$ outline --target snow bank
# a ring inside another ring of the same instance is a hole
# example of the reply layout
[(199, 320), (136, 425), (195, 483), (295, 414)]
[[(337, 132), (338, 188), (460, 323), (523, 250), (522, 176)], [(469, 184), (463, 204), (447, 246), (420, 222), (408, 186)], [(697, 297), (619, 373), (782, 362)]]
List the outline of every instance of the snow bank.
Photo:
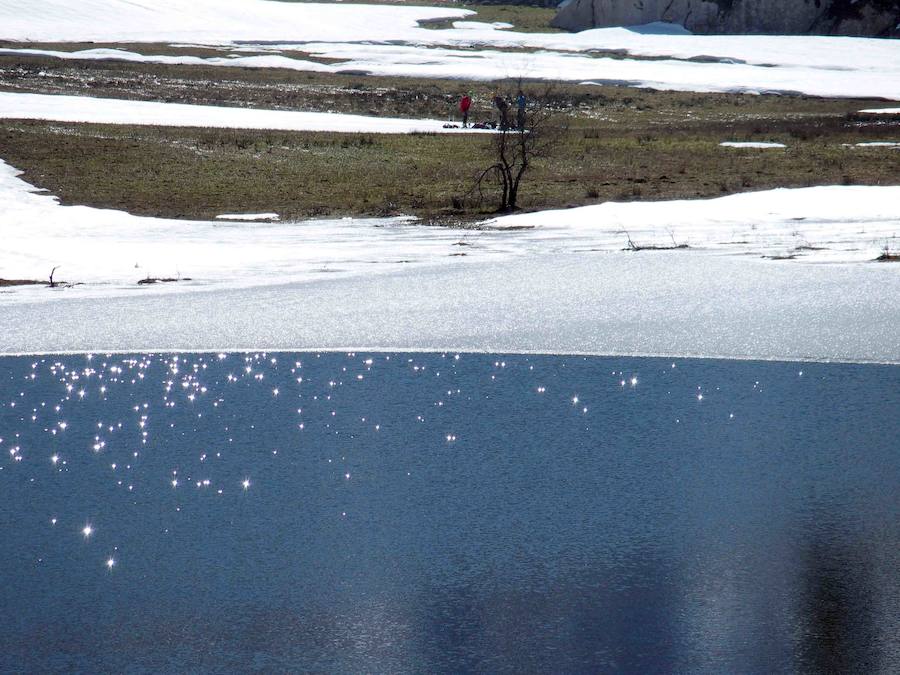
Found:
[[(0, 161), (0, 241), (0, 271), (4, 278), (46, 279), (54, 266), (61, 266), (55, 278), (85, 284), (72, 289), (72, 295), (99, 297), (134, 292), (136, 282), (146, 277), (167, 278), (190, 277), (192, 281), (166, 285), (164, 292), (183, 292), (186, 287), (221, 288), (272, 284), (318, 277), (325, 271), (332, 274), (375, 273), (381, 267), (420, 261), (442, 262), (459, 249), (453, 245), (462, 237), (458, 231), (411, 227), (408, 218), (366, 219), (331, 219), (292, 223), (179, 221), (135, 216), (123, 212), (79, 206), (61, 206), (55, 197), (35, 192), (12, 167)], [(0, 303), (26, 300), (34, 294), (4, 294)], [(37, 298), (49, 299), (40, 287)]]
[[(24, 41), (171, 42), (228, 45), (243, 41), (255, 50), (269, 51), (269, 56), (207, 59), (103, 53), (95, 50), (77, 55), (56, 54), (64, 58), (123, 58), (165, 63), (181, 62), (252, 67), (278, 67), (320, 71), (365, 70), (375, 74), (486, 80), (518, 76), (569, 81), (591, 81), (687, 91), (797, 92), (820, 96), (900, 98), (900, 40), (812, 36), (700, 36), (637, 28), (605, 28), (576, 33), (516, 33), (504, 25), (472, 21), (455, 22), (456, 28), (437, 30), (421, 28), (417, 21), (446, 17), (460, 19), (472, 14), (464, 10), (399, 6), (269, 2), (265, 0), (198, 0), (186, 6), (178, 0), (159, 0), (151, 5), (120, 0), (90, 0), (73, 5), (66, 0), (0, 0), (0, 39)], [(327, 64), (285, 57), (279, 52), (298, 49), (315, 52), (318, 57), (350, 59), (346, 64)], [(670, 60), (653, 61), (603, 57), (611, 52)], [(530, 52), (496, 52), (498, 48), (526, 49)]]
[(257, 129), (264, 130), (385, 133), (486, 133), (480, 130), (443, 128), (444, 122), (437, 120), (420, 120), (325, 113), (266, 110), (215, 106), (208, 106), (98, 98), (77, 96), (26, 94), (0, 92), (0, 118), (49, 120), (63, 122), (190, 127)]
[[(320, 278), (323, 272), (339, 275), (367, 275), (396, 269), (397, 265), (458, 265), (490, 259), (592, 251), (620, 252), (632, 243), (638, 247), (685, 245), (695, 249), (775, 257), (796, 256), (809, 261), (861, 261), (874, 259), (888, 240), (900, 233), (900, 187), (841, 186), (749, 193), (709, 200), (604, 204), (574, 209), (514, 215), (489, 221), (484, 232), (418, 226), (408, 218), (376, 219), (328, 219), (299, 222), (179, 221), (134, 216), (120, 211), (60, 205), (55, 197), (35, 192), (12, 167), (0, 161), (0, 241), (0, 269), (4, 278), (45, 279), (54, 266), (61, 265), (57, 278), (85, 283), (70, 294), (104, 296), (134, 292), (134, 284), (144, 277), (191, 277), (190, 284), (169, 285), (159, 292), (179, 291), (191, 285), (214, 289), (266, 285)], [(42, 289), (21, 289), (1, 296), (0, 303), (52, 297)]]
[(861, 113), (874, 114), (900, 115), (900, 108), (883, 108), (881, 109), (866, 109), (858, 111)]
[(629, 240), (638, 247), (668, 247), (685, 244), (693, 248), (708, 248), (758, 252), (773, 257), (802, 256), (809, 260), (872, 260), (887, 242), (900, 235), (900, 186), (825, 186), (797, 189), (779, 189), (738, 194), (713, 199), (618, 203), (613, 202), (576, 208), (513, 215), (494, 219), (488, 223), (497, 228), (534, 228), (552, 241), (564, 235), (573, 241), (581, 237), (586, 245), (608, 248), (630, 246)]

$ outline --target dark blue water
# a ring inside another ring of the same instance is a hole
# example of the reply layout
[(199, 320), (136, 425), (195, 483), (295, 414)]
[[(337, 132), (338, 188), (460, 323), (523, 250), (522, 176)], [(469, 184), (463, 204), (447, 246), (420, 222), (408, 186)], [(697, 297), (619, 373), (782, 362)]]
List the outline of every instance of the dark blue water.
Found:
[(0, 665), (2, 671), (594, 672), (898, 672), (900, 662), (900, 368), (889, 366), (520, 356), (315, 354), (18, 357), (0, 359)]

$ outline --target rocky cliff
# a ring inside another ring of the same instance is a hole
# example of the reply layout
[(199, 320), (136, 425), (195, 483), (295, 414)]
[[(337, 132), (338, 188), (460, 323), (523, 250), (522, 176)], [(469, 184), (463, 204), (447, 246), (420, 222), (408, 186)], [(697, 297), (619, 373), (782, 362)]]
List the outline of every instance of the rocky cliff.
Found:
[(825, 34), (900, 37), (900, 0), (566, 0), (560, 6), (553, 23), (558, 27), (570, 30), (580, 30), (597, 27), (638, 25), (658, 21), (676, 23), (695, 33)]

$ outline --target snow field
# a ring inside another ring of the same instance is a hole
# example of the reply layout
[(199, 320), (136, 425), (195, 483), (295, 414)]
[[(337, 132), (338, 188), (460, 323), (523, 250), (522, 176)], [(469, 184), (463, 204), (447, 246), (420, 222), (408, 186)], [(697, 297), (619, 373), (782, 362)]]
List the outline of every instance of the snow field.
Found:
[(486, 133), (482, 130), (464, 129), (445, 129), (443, 121), (373, 117), (332, 113), (266, 110), (218, 106), (208, 106), (98, 98), (82, 96), (50, 95), (0, 92), (0, 118), (13, 119), (32, 119), (71, 122), (155, 126), (234, 128), (266, 130), (371, 133)]
[[(144, 55), (122, 50), (96, 49), (77, 51), (0, 49), (0, 54), (29, 54), (76, 60), (119, 60), (146, 63), (225, 66), (252, 68), (278, 68), (321, 73), (361, 72), (376, 76), (442, 78), (478, 81), (524, 78), (601, 85), (610, 84), (665, 90), (715, 93), (796, 94), (840, 98), (883, 98), (900, 101), (900, 68), (873, 71), (852, 69), (837, 70), (804, 65), (771, 67), (738, 63), (713, 63), (678, 60), (646, 60), (585, 55), (562, 51), (548, 51), (528, 53), (508, 52), (485, 48), (478, 51), (410, 46), (315, 43), (300, 46), (320, 58), (341, 60), (333, 64), (282, 56), (274, 46), (258, 45), (258, 49), (272, 51), (270, 55), (214, 57)], [(297, 45), (281, 47), (297, 49)]]
[[(276, 2), (269, 0), (198, 0), (187, 6), (178, 0), (158, 0), (151, 5), (120, 0), (88, 0), (75, 6), (66, 0), (0, 0), (0, 39), (24, 42), (152, 42), (227, 45), (268, 55), (203, 58), (141, 55), (112, 50), (89, 50), (78, 53), (34, 51), (63, 58), (117, 58), (144, 62), (274, 67), (323, 72), (363, 70), (373, 74), (489, 80), (519, 76), (579, 82), (618, 83), (662, 89), (709, 92), (798, 92), (816, 96), (900, 98), (900, 41), (822, 36), (695, 36), (665, 24), (645, 27), (594, 29), (575, 34), (555, 33), (537, 34), (512, 32), (506, 25), (464, 20), (445, 30), (423, 29), (417, 21), (437, 18), (466, 19), (471, 11), (445, 8)], [(345, 63), (327, 64), (282, 56), (283, 51), (300, 49), (324, 58), (347, 59)], [(609, 51), (625, 52), (629, 58), (608, 58)], [(505, 48), (528, 49), (529, 53), (497, 51)], [(639, 57), (669, 58), (647, 62)]]
[[(61, 206), (55, 197), (37, 193), (12, 167), (0, 161), (0, 237), (0, 270), (5, 278), (46, 279), (53, 266), (61, 266), (56, 278), (85, 284), (70, 290), (72, 295), (103, 296), (134, 292), (135, 282), (146, 277), (190, 277), (193, 281), (156, 287), (158, 292), (175, 292), (198, 287), (216, 290), (322, 279), (323, 275), (367, 275), (421, 265), (435, 266), (590, 251), (620, 252), (632, 243), (645, 247), (684, 244), (692, 248), (744, 255), (780, 257), (799, 254), (804, 261), (870, 261), (900, 233), (900, 187), (839, 186), (746, 193), (709, 200), (603, 204), (572, 209), (512, 215), (488, 221), (482, 232), (418, 226), (412, 218), (311, 220), (300, 222), (241, 222), (250, 218), (277, 218), (275, 214), (229, 215), (233, 221), (179, 221), (134, 216), (123, 212), (79, 206)], [(43, 288), (23, 288), (0, 296), (0, 304), (52, 297)]]
[(504, 216), (488, 222), (496, 228), (535, 227), (536, 235), (553, 240), (563, 236), (573, 242), (583, 238), (583, 245), (609, 249), (630, 239), (638, 247), (669, 247), (685, 244), (693, 248), (716, 249), (778, 257), (797, 255), (808, 261), (847, 262), (873, 260), (887, 244), (900, 249), (900, 186), (823, 186), (793, 189), (786, 188), (737, 194), (713, 199), (620, 203), (612, 202), (562, 210), (554, 210)]
[(403, 39), (418, 30), (418, 21), (439, 18), (464, 19), (474, 14), (468, 10), (390, 5), (368, 5), (324, 3), (309, 4), (258, 0), (164, 0), (143, 1), (123, 0), (48, 0), (0, 0), (0, 37), (11, 40), (54, 42), (77, 41), (113, 42), (166, 42), (173, 41), (215, 44), (237, 41), (301, 41), (320, 40), (339, 41), (390, 40)]

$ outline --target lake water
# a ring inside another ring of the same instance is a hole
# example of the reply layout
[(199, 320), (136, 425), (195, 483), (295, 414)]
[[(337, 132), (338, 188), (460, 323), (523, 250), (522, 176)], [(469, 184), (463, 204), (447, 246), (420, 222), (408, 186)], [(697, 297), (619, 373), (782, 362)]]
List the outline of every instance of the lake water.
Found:
[(0, 357), (0, 671), (52, 671), (602, 672), (898, 672), (900, 655), (900, 368), (893, 366), (517, 355), (271, 353)]

